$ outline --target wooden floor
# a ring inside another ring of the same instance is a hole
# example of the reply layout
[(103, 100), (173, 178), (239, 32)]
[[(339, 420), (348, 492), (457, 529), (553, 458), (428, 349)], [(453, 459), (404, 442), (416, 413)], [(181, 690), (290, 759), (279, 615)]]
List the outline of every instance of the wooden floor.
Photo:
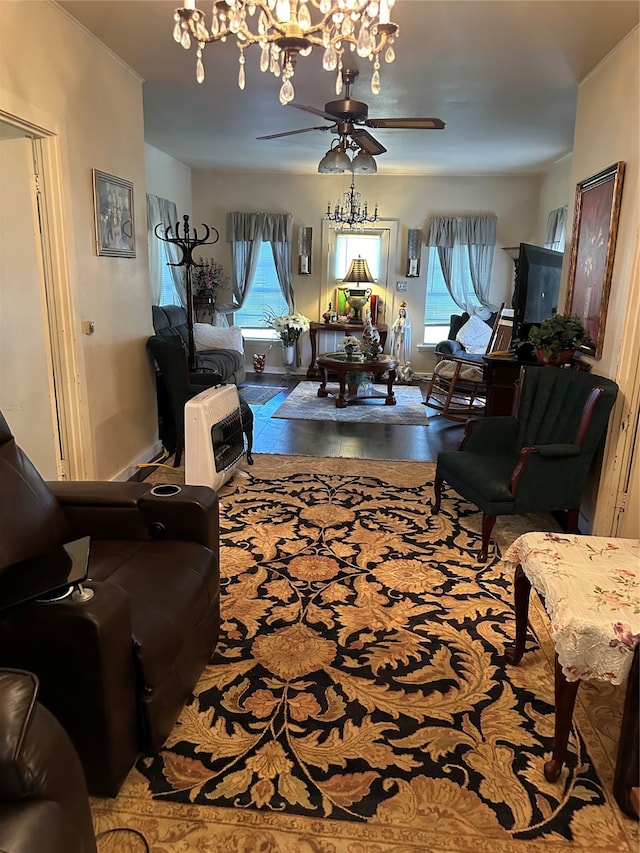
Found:
[(254, 452), (289, 455), (301, 455), (325, 457), (400, 460), (435, 461), (440, 450), (452, 450), (456, 448), (463, 432), (463, 425), (445, 419), (435, 411), (427, 409), (428, 426), (414, 426), (278, 419), (270, 417), (304, 377), (295, 377), (288, 381), (282, 376), (274, 374), (256, 375), (248, 372), (244, 385), (273, 385), (287, 387), (265, 405), (252, 405), (254, 416)]

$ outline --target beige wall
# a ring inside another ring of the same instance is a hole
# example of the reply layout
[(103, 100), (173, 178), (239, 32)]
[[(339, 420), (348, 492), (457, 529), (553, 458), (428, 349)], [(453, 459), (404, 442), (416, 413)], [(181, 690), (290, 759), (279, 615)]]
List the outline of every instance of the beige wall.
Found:
[[(396, 281), (405, 278), (407, 228), (422, 228), (425, 239), (431, 215), (494, 213), (498, 216), (497, 231), (498, 246), (512, 246), (535, 235), (538, 216), (541, 180), (540, 176), (504, 177), (452, 177), (446, 178), (385, 176), (382, 156), (379, 160), (379, 173), (373, 176), (355, 176), (356, 188), (372, 207), (377, 201), (380, 217), (397, 221), (398, 238), (389, 286), (395, 289)], [(312, 175), (308, 176), (263, 174), (220, 173), (209, 170), (193, 170), (193, 199), (194, 221), (208, 223), (220, 231), (220, 241), (209, 253), (230, 269), (230, 253), (225, 234), (226, 213), (231, 210), (250, 211), (292, 212), (294, 222), (294, 270), (297, 230), (300, 225), (313, 226), (312, 276), (294, 276), (297, 309), (316, 320), (326, 308), (327, 290), (321, 276), (323, 252), (321, 237), (321, 223), (328, 201), (334, 206), (339, 196), (349, 188), (350, 176)], [(412, 364), (417, 373), (428, 373), (432, 366), (432, 353), (416, 349), (421, 340), (420, 329), (424, 308), (426, 266), (424, 249), (420, 279), (408, 279), (406, 294), (393, 293), (395, 301), (389, 308), (385, 320), (392, 322), (399, 296), (406, 299), (414, 331), (412, 342)], [(494, 304), (511, 300), (513, 279), (513, 262), (500, 248), (495, 251), (491, 294)], [(306, 336), (304, 340), (303, 365), (305, 370), (311, 356)]]
[(179, 161), (145, 142), (145, 166), (147, 189), (147, 193), (175, 202), (180, 221), (185, 214), (191, 217), (192, 203), (191, 169)]
[(573, 206), (573, 197), (574, 189), (571, 182), (572, 155), (568, 154), (552, 166), (543, 177), (541, 188), (539, 210), (536, 231), (532, 242), (543, 247), (546, 233), (546, 225), (549, 212), (565, 205), (568, 207), (567, 213), (568, 223), (565, 239), (568, 248), (570, 243), (571, 235), (571, 221)]
[[(587, 525), (597, 534), (609, 535), (614, 531), (621, 501), (619, 490), (625, 479), (626, 461), (634, 432), (626, 427), (637, 424), (637, 395), (639, 338), (638, 321), (640, 298), (637, 263), (640, 216), (640, 146), (639, 123), (640, 98), (638, 69), (640, 65), (640, 30), (636, 29), (584, 80), (579, 89), (572, 168), (572, 186), (618, 161), (626, 163), (622, 200), (602, 359), (593, 360), (593, 372), (616, 380), (622, 389), (611, 421), (601, 474), (582, 508)], [(639, 535), (640, 521), (635, 520), (635, 536)]]
[[(144, 343), (152, 328), (148, 276), (142, 98), (141, 80), (54, 5), (47, 2), (15, 2), (4, 0), (0, 5), (0, 112), (34, 124), (52, 133), (52, 164), (60, 179), (61, 197), (54, 200), (59, 205), (61, 226), (56, 249), (63, 249), (56, 286), (70, 296), (69, 324), (61, 330), (68, 359), (74, 364), (72, 394), (78, 405), (77, 438), (84, 460), (83, 472), (87, 477), (109, 478), (126, 475), (137, 460), (148, 459), (156, 444), (155, 395)], [(98, 257), (95, 250), (92, 181), (93, 168), (133, 181), (137, 257), (133, 259)], [(94, 335), (82, 335), (82, 320), (94, 320)]]

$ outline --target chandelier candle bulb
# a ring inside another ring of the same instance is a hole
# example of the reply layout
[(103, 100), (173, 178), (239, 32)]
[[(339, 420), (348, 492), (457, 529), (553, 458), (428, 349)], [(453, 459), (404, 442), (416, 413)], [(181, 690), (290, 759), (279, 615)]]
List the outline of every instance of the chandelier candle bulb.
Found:
[[(358, 55), (376, 61), (376, 73), (372, 79), (372, 91), (379, 90), (378, 57), (383, 51), (387, 62), (394, 56), (392, 46), (399, 27), (390, 21), (391, 0), (384, 0), (379, 4), (370, 0), (323, 0), (309, 4), (303, 0), (217, 0), (213, 4), (210, 27), (205, 26), (205, 14), (197, 8), (195, 0), (184, 0), (184, 6), (175, 10), (173, 36), (185, 49), (189, 49), (193, 38), (198, 46), (197, 79), (200, 83), (204, 79), (203, 48), (209, 43), (226, 41), (229, 36), (236, 36), (238, 49), (242, 52), (248, 45), (257, 44), (261, 46), (260, 71), (269, 70), (282, 80), (280, 99), (283, 104), (290, 103), (295, 95), (292, 81), (298, 56), (308, 56), (314, 46), (323, 48), (323, 69), (330, 71), (342, 68), (342, 58), (346, 50), (357, 51)], [(238, 77), (240, 89), (245, 85), (244, 67)]]

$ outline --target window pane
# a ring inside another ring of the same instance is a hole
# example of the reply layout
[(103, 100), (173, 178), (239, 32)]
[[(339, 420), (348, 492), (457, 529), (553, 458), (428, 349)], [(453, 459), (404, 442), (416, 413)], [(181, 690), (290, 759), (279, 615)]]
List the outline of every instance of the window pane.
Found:
[[(449, 293), (445, 281), (436, 247), (430, 247), (428, 261), (426, 296), (425, 305), (425, 325), (444, 325), (449, 326), (451, 314), (461, 314), (463, 309), (458, 306)], [(462, 284), (462, 288), (467, 295), (467, 301), (471, 308), (480, 308), (480, 303), (475, 294), (470, 272), (467, 245), (456, 245), (453, 251), (452, 276), (458, 285)]]
[(335, 241), (334, 268), (334, 277), (336, 281), (342, 281), (347, 273), (352, 260), (361, 257), (366, 259), (372, 276), (377, 282), (380, 276), (381, 235), (374, 233), (365, 234), (361, 232), (347, 233), (342, 232), (336, 235)]
[(277, 276), (270, 242), (262, 242), (255, 276), (249, 287), (242, 309), (236, 311), (234, 317), (234, 323), (244, 328), (251, 329), (265, 328), (264, 316), (267, 309), (271, 309), (278, 315), (289, 314), (289, 308), (283, 296)]
[(430, 247), (428, 259), (424, 325), (446, 325), (448, 330), (451, 313), (461, 313), (461, 309), (456, 304), (450, 295), (447, 289), (436, 247)]
[(172, 272), (172, 268), (167, 265), (169, 260), (166, 250), (166, 246), (163, 242), (161, 245), (161, 286), (160, 305), (180, 305), (181, 303), (175, 288)]

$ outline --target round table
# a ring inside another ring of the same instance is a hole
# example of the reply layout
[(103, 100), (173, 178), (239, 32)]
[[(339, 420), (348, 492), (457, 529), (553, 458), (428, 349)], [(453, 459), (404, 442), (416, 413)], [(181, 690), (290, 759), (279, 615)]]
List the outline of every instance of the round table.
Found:
[[(396, 405), (396, 399), (393, 393), (393, 385), (395, 381), (398, 359), (382, 353), (375, 361), (368, 361), (361, 355), (348, 356), (345, 352), (335, 352), (320, 355), (317, 359), (317, 364), (322, 373), (322, 382), (318, 391), (318, 397), (326, 397), (333, 393), (336, 397), (335, 408), (346, 408), (349, 404), (360, 403), (374, 399), (383, 399), (386, 405)], [(388, 370), (387, 389), (386, 394), (373, 390), (364, 395), (357, 395), (357, 386), (348, 382), (347, 378), (349, 373), (371, 373), (374, 377), (380, 377)], [(339, 382), (339, 391), (336, 396), (334, 391), (327, 389), (327, 385), (329, 374), (336, 374)]]

